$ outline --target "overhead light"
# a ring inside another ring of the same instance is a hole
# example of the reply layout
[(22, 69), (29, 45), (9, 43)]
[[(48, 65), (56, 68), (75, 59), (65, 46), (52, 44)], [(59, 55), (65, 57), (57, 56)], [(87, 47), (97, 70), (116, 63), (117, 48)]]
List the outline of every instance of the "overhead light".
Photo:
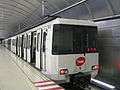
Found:
[(103, 86), (111, 89), (115, 89), (115, 86), (108, 84), (98, 80), (91, 78), (91, 81)]

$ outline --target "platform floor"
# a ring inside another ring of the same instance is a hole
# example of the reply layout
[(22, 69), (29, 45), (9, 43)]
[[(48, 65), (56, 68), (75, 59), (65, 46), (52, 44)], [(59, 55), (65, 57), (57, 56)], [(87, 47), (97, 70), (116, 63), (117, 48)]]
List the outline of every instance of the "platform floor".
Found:
[(23, 72), (17, 65), (14, 61), (16, 58), (13, 57), (15, 57), (14, 54), (10, 54), (12, 53), (5, 48), (1, 46), (0, 47), (0, 90), (37, 90), (37, 87), (36, 89), (28, 78)]
[[(50, 81), (50, 83), (51, 83), (50, 79), (45, 76), (39, 72), (39, 71), (32, 67), (26, 62), (24, 61), (20, 58), (15, 55), (16, 54), (10, 53), (12, 52), (8, 50), (4, 47), (0, 45), (0, 90), (44, 90), (44, 88), (39, 87), (39, 83), (41, 83), (43, 81)], [(56, 85), (56, 87), (62, 88), (60, 87)], [(63, 90), (65, 89), (61, 89), (59, 90)], [(34, 86), (37, 85), (37, 87)], [(52, 83), (54, 83), (53, 81)]]

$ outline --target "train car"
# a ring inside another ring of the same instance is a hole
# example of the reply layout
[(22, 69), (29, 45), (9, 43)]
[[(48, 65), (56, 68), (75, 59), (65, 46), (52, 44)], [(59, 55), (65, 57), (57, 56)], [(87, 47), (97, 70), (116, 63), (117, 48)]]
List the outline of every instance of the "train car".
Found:
[(60, 83), (65, 82), (71, 82), (69, 81), (73, 79), (70, 77), (82, 75), (83, 73), (86, 74), (82, 76), (90, 76), (94, 77), (97, 75), (99, 67), (98, 62), (98, 54), (96, 45), (97, 27), (92, 21), (78, 20), (70, 19), (66, 19), (58, 18), (54, 20), (47, 23), (34, 28), (34, 30), (30, 32), (29, 32), (31, 36), (31, 45), (29, 53), (30, 52), (31, 52), (30, 55), (31, 56), (30, 63), (32, 63), (45, 74), (55, 81), (60, 81)]
[(17, 35), (18, 39), (17, 38), (18, 45), (19, 49), (16, 49), (16, 52), (17, 50), (19, 56), (26, 60), (41, 71), (41, 72), (49, 77), (59, 83), (74, 82), (76, 82), (78, 79), (80, 82), (81, 77), (84, 78), (85, 81), (83, 82), (89, 82), (91, 77), (95, 77), (97, 74), (99, 69), (99, 65), (98, 60), (99, 54), (97, 48), (96, 42), (97, 34), (97, 27), (94, 23), (94, 22), (86, 20), (64, 19), (65, 18), (63, 18), (57, 18), (48, 22), (37, 26), (21, 34)]

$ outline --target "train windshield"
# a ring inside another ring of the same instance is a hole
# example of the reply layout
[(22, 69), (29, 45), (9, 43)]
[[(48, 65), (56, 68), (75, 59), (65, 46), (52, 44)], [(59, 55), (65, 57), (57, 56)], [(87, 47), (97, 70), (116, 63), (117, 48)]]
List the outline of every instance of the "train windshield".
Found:
[(90, 47), (96, 47), (96, 38), (97, 28), (92, 26), (93, 27), (89, 26), (86, 26), (72, 25), (59, 24), (55, 24), (53, 30), (53, 38), (52, 49), (52, 53), (53, 55), (66, 54), (79, 54), (84, 52), (85, 48)]

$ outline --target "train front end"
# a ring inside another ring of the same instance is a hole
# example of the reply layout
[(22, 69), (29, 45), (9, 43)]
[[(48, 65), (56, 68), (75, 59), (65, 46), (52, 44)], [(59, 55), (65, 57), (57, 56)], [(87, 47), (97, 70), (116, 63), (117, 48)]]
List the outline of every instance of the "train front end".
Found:
[(49, 73), (52, 73), (49, 75), (53, 80), (58, 81), (61, 83), (70, 82), (76, 82), (81, 80), (81, 82), (85, 82), (89, 83), (91, 77), (95, 77), (97, 74), (99, 69), (98, 56), (98, 52), (96, 43), (97, 33), (97, 28), (92, 21), (92, 25), (90, 21), (89, 21), (88, 25), (86, 20), (86, 23), (85, 21), (81, 23), (80, 22), (79, 20), (72, 20), (74, 21), (67, 20), (63, 20), (59, 23), (61, 24), (54, 24), (53, 28), (52, 43), (52, 54), (50, 58), (49, 69)]

